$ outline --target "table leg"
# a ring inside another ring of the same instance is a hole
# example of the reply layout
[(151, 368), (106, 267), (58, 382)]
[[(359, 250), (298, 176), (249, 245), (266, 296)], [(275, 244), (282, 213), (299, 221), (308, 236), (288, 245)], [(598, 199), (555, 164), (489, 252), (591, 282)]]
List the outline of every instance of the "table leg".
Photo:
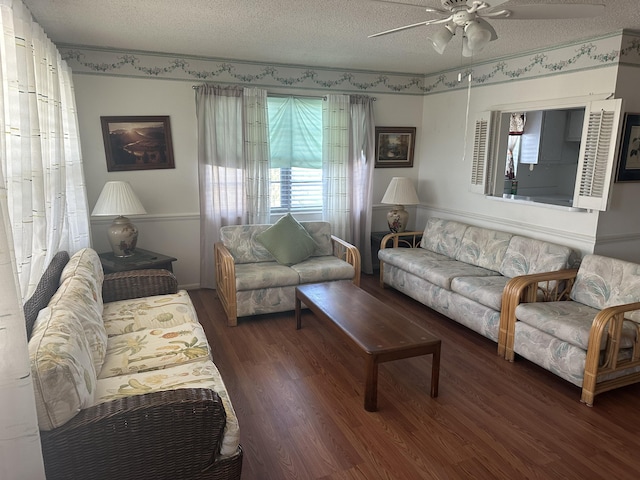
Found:
[(431, 390), (430, 395), (434, 398), (438, 396), (439, 374), (440, 360), (440, 356), (441, 344), (439, 343), (432, 353), (432, 363), (431, 386)]
[(301, 302), (296, 291), (295, 302), (295, 310), (296, 328), (298, 331), (301, 327)]
[(364, 405), (365, 410), (372, 412), (377, 411), (377, 393), (378, 365), (377, 358), (373, 355), (367, 355), (366, 360), (366, 377), (365, 382)]

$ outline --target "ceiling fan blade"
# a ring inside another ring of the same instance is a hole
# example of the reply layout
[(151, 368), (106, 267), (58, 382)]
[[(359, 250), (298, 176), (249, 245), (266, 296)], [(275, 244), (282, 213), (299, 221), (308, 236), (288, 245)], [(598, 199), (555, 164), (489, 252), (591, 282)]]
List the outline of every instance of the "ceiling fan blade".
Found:
[(539, 4), (537, 5), (514, 5), (505, 7), (506, 13), (502, 16), (492, 16), (491, 18), (496, 20), (505, 19), (561, 19), (584, 18), (590, 18), (599, 16), (603, 14), (605, 10), (605, 5), (601, 4)]
[(414, 24), (399, 27), (381, 32), (374, 34), (368, 36), (368, 38), (372, 38), (404, 30), (417, 27), (440, 23), (444, 23), (449, 20), (447, 19), (441, 19), (429, 20)]
[[(428, 12), (435, 12), (443, 14), (449, 15), (448, 11), (438, 8), (433, 7), (426, 5), (415, 4), (396, 1), (390, 0), (369, 0), (374, 2), (403, 6), (420, 8)], [(496, 0), (501, 2), (504, 1), (509, 1), (507, 0)]]

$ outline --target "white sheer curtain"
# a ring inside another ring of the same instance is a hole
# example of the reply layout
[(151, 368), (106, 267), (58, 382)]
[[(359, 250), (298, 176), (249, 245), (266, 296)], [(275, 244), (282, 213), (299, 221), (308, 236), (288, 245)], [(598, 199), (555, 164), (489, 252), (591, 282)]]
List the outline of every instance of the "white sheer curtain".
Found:
[(361, 252), (362, 268), (365, 273), (372, 273), (371, 249), (372, 195), (373, 165), (375, 145), (375, 125), (373, 113), (373, 98), (366, 96), (328, 95), (323, 109), (323, 181), (324, 187), (323, 210), (323, 218), (331, 223), (332, 233), (354, 244)]
[(90, 244), (88, 208), (81, 157), (71, 72), (57, 50), (20, 0), (0, 0), (0, 166), (0, 304), (0, 385), (0, 471), (0, 479), (44, 479), (44, 474), (22, 306), (23, 302), (31, 295), (50, 260), (58, 250), (67, 250), (71, 253)]
[(362, 270), (366, 273), (373, 274), (371, 254), (372, 200), (375, 145), (375, 124), (373, 108), (374, 99), (368, 96), (352, 95), (350, 99), (351, 105), (351, 115), (350, 168), (352, 172), (352, 236), (351, 240), (361, 253)]
[(323, 108), (323, 219), (331, 224), (331, 229), (333, 234), (347, 241), (352, 242), (351, 216), (352, 211), (350, 199), (351, 195), (351, 175), (349, 169), (349, 158), (350, 152), (349, 145), (350, 101), (348, 95), (339, 95), (329, 94)]
[(227, 225), (251, 223), (267, 223), (269, 210), (268, 139), (266, 104), (266, 92), (234, 86), (201, 85), (196, 90), (196, 106), (198, 133), (198, 151), (201, 229), (201, 251), (200, 284), (202, 288), (215, 288), (214, 243), (220, 240), (220, 227)]
[(31, 14), (19, 0), (0, 0), (0, 18), (3, 34), (0, 40), (0, 66), (2, 109), (0, 113), (2, 132), (0, 147), (0, 161), (8, 196), (8, 207), (22, 301), (26, 300), (34, 290), (44, 270), (57, 251), (66, 250), (71, 253), (90, 244), (88, 205), (81, 157), (74, 95), (70, 70), (40, 26), (32, 20)]

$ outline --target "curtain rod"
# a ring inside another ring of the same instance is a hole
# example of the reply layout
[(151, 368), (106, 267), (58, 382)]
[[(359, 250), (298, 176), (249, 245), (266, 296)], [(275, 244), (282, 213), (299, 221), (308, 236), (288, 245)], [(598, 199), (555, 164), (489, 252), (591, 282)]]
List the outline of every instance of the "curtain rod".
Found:
[[(300, 95), (279, 94), (273, 93), (268, 93), (268, 96), (277, 97), (284, 97), (305, 98), (322, 98), (323, 100), (327, 100), (327, 96)], [(201, 85), (192, 85), (192, 89), (196, 89)], [(377, 99), (376, 97), (372, 97), (373, 102), (374, 101), (378, 100)]]

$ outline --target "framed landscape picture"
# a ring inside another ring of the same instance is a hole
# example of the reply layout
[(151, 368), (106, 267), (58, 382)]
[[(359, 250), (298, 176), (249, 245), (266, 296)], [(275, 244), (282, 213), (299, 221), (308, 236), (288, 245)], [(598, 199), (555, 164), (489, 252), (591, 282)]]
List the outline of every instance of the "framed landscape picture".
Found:
[(375, 168), (381, 168), (412, 167), (414, 154), (415, 143), (416, 127), (376, 127), (375, 132), (376, 145), (375, 152)]
[(107, 166), (108, 171), (122, 171), (156, 169), (175, 168), (171, 135), (169, 116), (102, 116), (101, 119)]
[(617, 175), (616, 182), (633, 181), (640, 181), (640, 114), (634, 113), (627, 113), (625, 116)]

